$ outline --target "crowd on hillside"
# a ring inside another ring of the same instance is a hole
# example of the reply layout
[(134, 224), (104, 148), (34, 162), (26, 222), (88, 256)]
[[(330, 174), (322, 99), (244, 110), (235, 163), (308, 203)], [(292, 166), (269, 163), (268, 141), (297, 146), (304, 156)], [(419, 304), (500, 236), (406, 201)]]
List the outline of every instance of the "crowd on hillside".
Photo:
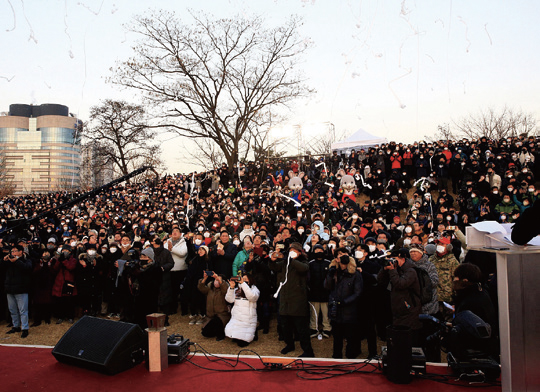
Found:
[[(38, 219), (31, 219), (78, 196), (66, 193), (34, 194), (0, 200), (1, 276), (4, 283), (0, 316), (5, 317), (11, 332), (28, 336), (29, 328), (45, 322), (73, 322), (78, 308), (84, 314), (124, 320), (145, 326), (145, 315), (156, 311), (189, 316), (189, 323), (201, 325), (203, 335), (221, 340), (227, 337), (242, 347), (269, 331), (271, 319), (277, 318), (279, 336), (284, 342), (283, 355), (294, 350), (298, 339), (305, 357), (314, 356), (310, 338), (333, 336), (333, 357), (342, 358), (344, 341), (347, 358), (360, 356), (360, 340), (367, 339), (369, 357), (376, 357), (376, 338), (385, 339), (387, 324), (410, 327), (416, 343), (423, 344), (427, 333), (418, 316), (423, 313), (445, 318), (451, 310), (442, 303), (453, 304), (455, 312), (471, 310), (495, 327), (497, 322), (494, 286), (494, 265), (488, 254), (466, 250), (465, 226), (481, 220), (515, 221), (539, 196), (534, 183), (540, 169), (535, 163), (540, 152), (540, 142), (531, 136), (495, 140), (468, 140), (390, 144), (317, 158), (277, 159), (221, 167), (186, 175), (167, 175), (153, 182), (117, 184), (78, 204)], [(11, 230), (13, 220), (27, 219), (29, 224), (15, 231)], [(427, 272), (427, 284), (415, 267)]]

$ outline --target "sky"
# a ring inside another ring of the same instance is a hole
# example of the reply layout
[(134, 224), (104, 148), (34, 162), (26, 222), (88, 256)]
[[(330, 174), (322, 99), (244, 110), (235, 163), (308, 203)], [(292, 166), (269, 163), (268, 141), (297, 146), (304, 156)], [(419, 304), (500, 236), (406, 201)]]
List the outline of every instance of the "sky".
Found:
[[(290, 134), (300, 126), (303, 138), (315, 137), (335, 126), (336, 135), (348, 136), (359, 129), (399, 142), (411, 142), (435, 134), (438, 125), (447, 124), (489, 108), (501, 109), (505, 106), (531, 114), (539, 120), (540, 62), (540, 26), (537, 22), (540, 6), (539, 1), (433, 0), (402, 1), (386, 0), (327, 1), (317, 0), (200, 0), (196, 2), (184, 0), (169, 1), (101, 0), (0, 0), (0, 112), (7, 112), (12, 103), (34, 104), (57, 103), (68, 106), (71, 112), (84, 121), (88, 120), (89, 109), (104, 99), (121, 99), (137, 103), (136, 93), (105, 83), (117, 61), (129, 59), (137, 37), (125, 28), (134, 15), (148, 13), (149, 7), (173, 11), (186, 23), (190, 23), (188, 9), (210, 13), (217, 17), (262, 15), (269, 27), (281, 25), (293, 14), (304, 18), (299, 33), (313, 44), (299, 65), (308, 79), (308, 85), (318, 91), (309, 98), (296, 101), (286, 114), (287, 122), (269, 133), (274, 139)], [(163, 134), (163, 156), (168, 172), (185, 172), (201, 168), (188, 157), (189, 141)]]

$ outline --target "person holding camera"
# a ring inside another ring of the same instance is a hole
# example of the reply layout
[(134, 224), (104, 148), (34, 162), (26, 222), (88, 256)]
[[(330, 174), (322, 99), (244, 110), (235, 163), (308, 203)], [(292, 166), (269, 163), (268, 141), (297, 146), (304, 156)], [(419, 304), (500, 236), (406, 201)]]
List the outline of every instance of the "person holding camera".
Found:
[(133, 312), (133, 322), (137, 324), (144, 330), (147, 326), (146, 315), (158, 312), (158, 301), (163, 273), (162, 269), (156, 261), (154, 251), (152, 247), (148, 247), (141, 252), (138, 259), (126, 264), (127, 273), (134, 305)]
[(68, 245), (63, 245), (61, 249), (60, 254), (53, 258), (52, 263), (52, 268), (56, 274), (52, 291), (53, 300), (55, 305), (55, 310), (57, 317), (57, 324), (61, 324), (65, 318), (73, 324), (75, 311), (75, 301), (78, 293), (75, 281), (75, 272), (77, 260), (73, 254), (72, 248)]
[(393, 321), (393, 326), (400, 326), (409, 327), (413, 333), (412, 337), (413, 345), (417, 344), (418, 337), (418, 333), (422, 326), (419, 316), (420, 315), (422, 306), (420, 300), (420, 287), (417, 274), (414, 268), (414, 264), (409, 255), (409, 250), (405, 248), (393, 250), (384, 268), (379, 273), (377, 278), (379, 283), (382, 287), (390, 287), (391, 306)]
[(231, 311), (231, 318), (225, 327), (225, 335), (237, 343), (239, 347), (246, 347), (255, 338), (257, 323), (257, 312), (256, 308), (258, 299), (260, 294), (258, 288), (254, 285), (250, 274), (244, 275), (239, 279), (233, 276), (229, 281), (229, 288), (225, 296), (225, 300), (234, 305)]
[(324, 283), (324, 287), (330, 291), (328, 307), (328, 314), (331, 321), (333, 338), (333, 353), (332, 358), (342, 358), (343, 340), (347, 339), (346, 356), (349, 359), (356, 358), (360, 352), (359, 320), (358, 309), (358, 301), (363, 289), (363, 280), (361, 274), (357, 269), (355, 259), (350, 256), (347, 248), (343, 247), (337, 250), (337, 258), (333, 259), (328, 270)]
[[(228, 304), (225, 297), (229, 287), (227, 283), (222, 276), (216, 274), (212, 271), (203, 271), (203, 278), (199, 280), (197, 288), (202, 294), (206, 296), (206, 318), (202, 326), (201, 332), (204, 337), (216, 337), (216, 341), (222, 341), (225, 337), (225, 326), (230, 321), (231, 315)], [(209, 278), (214, 278), (208, 283)]]
[(11, 319), (13, 326), (6, 334), (11, 334), (23, 331), (20, 338), (27, 338), (29, 329), (28, 314), (29, 293), (31, 284), (32, 262), (24, 255), (24, 248), (20, 245), (14, 245), (11, 249), (10, 253), (4, 257), (2, 265), (5, 269), (5, 291), (7, 296), (8, 308), (11, 315)]
[(279, 314), (281, 317), (281, 333), (287, 346), (281, 350), (281, 354), (286, 354), (295, 350), (294, 330), (297, 332), (303, 352), (299, 357), (314, 357), (309, 334), (309, 325), (310, 309), (308, 299), (308, 293), (307, 278), (309, 267), (301, 243), (293, 242), (290, 246), (287, 258), (276, 246), (276, 251), (271, 254), (269, 266), (277, 275), (277, 279), (279, 283), (278, 293), (279, 305)]

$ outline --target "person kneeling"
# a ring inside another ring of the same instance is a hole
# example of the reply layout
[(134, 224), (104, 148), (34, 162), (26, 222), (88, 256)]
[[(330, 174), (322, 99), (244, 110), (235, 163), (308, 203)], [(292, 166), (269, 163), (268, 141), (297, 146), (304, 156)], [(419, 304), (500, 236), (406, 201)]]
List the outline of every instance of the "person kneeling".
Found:
[(229, 287), (227, 283), (223, 281), (223, 277), (212, 272), (213, 280), (209, 284), (207, 281), (209, 277), (205, 271), (202, 279), (200, 279), (197, 286), (199, 291), (206, 296), (206, 320), (203, 325), (201, 332), (204, 337), (216, 337), (216, 341), (222, 341), (225, 337), (224, 326), (230, 321), (230, 315), (229, 306), (225, 300), (225, 296)]
[(250, 342), (254, 340), (257, 323), (257, 313), (256, 309), (257, 303), (260, 293), (257, 287), (251, 281), (251, 275), (243, 275), (236, 288), (237, 282), (233, 277), (229, 282), (229, 288), (225, 297), (226, 301), (234, 304), (231, 313), (231, 319), (225, 328), (225, 335), (237, 342), (238, 346), (243, 347), (247, 346)]

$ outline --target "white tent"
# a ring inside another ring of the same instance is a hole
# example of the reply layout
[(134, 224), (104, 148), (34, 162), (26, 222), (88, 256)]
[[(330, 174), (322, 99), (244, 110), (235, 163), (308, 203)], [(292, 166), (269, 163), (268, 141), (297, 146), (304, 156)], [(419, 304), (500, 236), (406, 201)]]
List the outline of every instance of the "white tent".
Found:
[(360, 129), (352, 135), (344, 140), (332, 143), (331, 148), (333, 151), (336, 150), (342, 152), (353, 149), (358, 150), (363, 148), (365, 149), (385, 143), (387, 143), (387, 138), (375, 136), (369, 133), (362, 129)]

